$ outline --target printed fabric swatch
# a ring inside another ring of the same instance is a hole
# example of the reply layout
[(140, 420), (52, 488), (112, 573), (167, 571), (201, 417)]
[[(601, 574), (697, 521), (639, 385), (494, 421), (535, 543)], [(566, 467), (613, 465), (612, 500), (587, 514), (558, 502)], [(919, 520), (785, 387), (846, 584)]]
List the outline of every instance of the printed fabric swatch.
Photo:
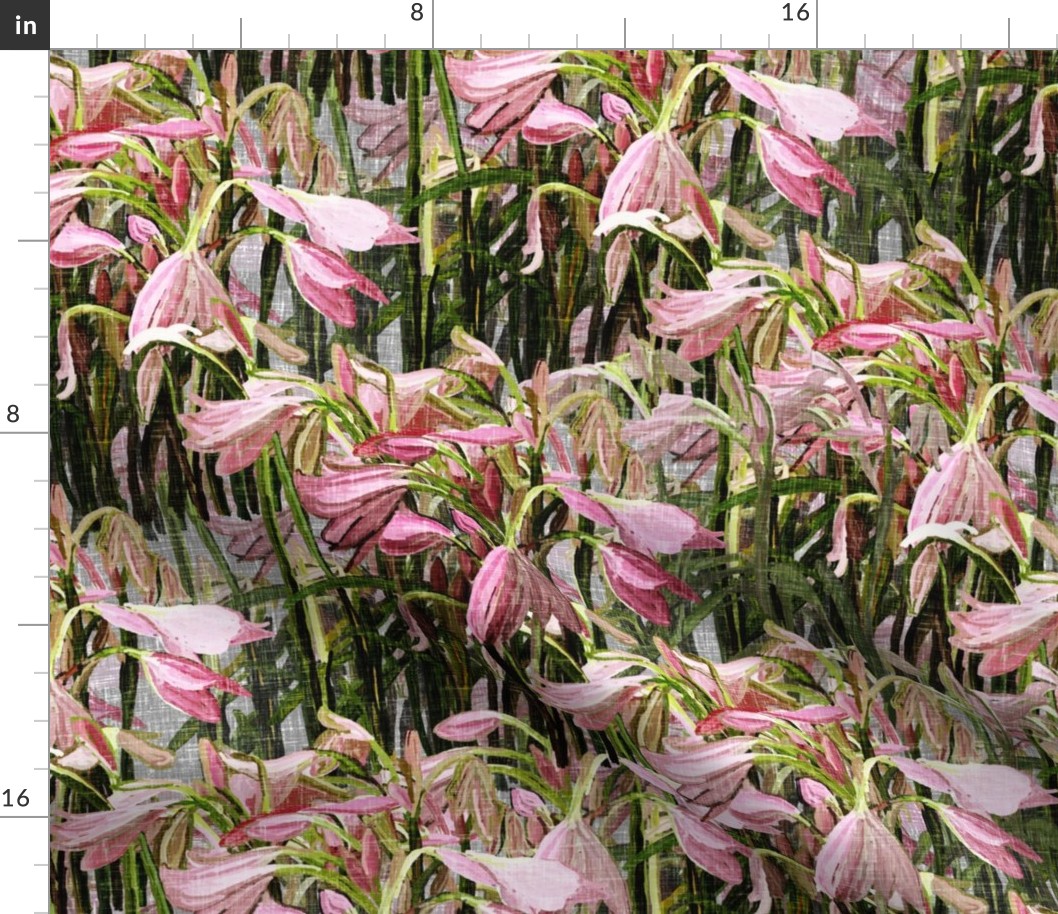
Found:
[(1058, 909), (1058, 522), (1055, 493), (1058, 326), (1058, 51), (955, 51), (88, 51), (51, 57), (51, 909), (54, 914), (631, 914), (933, 912), (1039, 914)]

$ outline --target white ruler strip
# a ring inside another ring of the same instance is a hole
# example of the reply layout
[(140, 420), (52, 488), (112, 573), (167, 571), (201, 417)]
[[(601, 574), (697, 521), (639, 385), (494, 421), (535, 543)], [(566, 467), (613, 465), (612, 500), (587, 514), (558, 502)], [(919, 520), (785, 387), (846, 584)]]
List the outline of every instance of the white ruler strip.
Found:
[(0, 752), (0, 857), (4, 889), (3, 909), (14, 913), (48, 911), (48, 692), (48, 630), (47, 626), (48, 524), (49, 295), (48, 290), (48, 55), (45, 51), (0, 51), (0, 84), (5, 87), (5, 135), (0, 145), (0, 172), (5, 178), (5, 211), (0, 226), (0, 287), (3, 293), (3, 330), (0, 339), (0, 578), (4, 583), (3, 610), (0, 614), (0, 695), (3, 701), (5, 727)]

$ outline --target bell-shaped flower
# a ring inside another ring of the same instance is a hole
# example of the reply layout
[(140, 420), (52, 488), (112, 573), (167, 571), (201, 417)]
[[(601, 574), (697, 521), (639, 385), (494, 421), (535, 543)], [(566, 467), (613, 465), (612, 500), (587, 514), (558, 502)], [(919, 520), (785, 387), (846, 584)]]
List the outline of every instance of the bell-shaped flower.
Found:
[(671, 622), (669, 608), (662, 593), (662, 589), (683, 600), (694, 601), (698, 597), (691, 588), (678, 578), (667, 572), (652, 558), (617, 544), (606, 544), (600, 550), (607, 581), (616, 596), (644, 619), (655, 624), (666, 626)]
[(998, 826), (987, 817), (955, 807), (943, 807), (941, 816), (950, 829), (973, 854), (1011, 878), (1020, 879), (1025, 875), (1014, 853), (1034, 862), (1042, 862), (1042, 858), (1026, 843)]
[(532, 110), (521, 127), (522, 136), (527, 142), (537, 145), (552, 145), (569, 139), (580, 134), (593, 132), (596, 127), (595, 120), (583, 110), (560, 102), (548, 93)]
[(736, 854), (745, 852), (745, 847), (714, 823), (697, 818), (689, 812), (678, 807), (670, 810), (669, 815), (678, 843), (686, 855), (699, 867), (719, 879), (730, 884), (740, 883), (743, 878), (742, 868)]
[(193, 394), (189, 397), (196, 409), (179, 417), (187, 432), (184, 445), (194, 451), (219, 454), (216, 470), (220, 475), (229, 475), (252, 465), (275, 434), (285, 439), (293, 429), (293, 421), (304, 413), (304, 403), (309, 397), (308, 393), (289, 394), (290, 384), (284, 381), (252, 379), (244, 384), (248, 399), (210, 401)]
[(445, 67), (452, 90), (456, 97), (475, 106), (467, 118), (467, 125), (481, 133), (509, 135), (519, 127), (551, 83), (560, 65), (554, 59), (562, 52), (528, 50), (509, 53), (489, 52), (475, 52), (471, 59), (463, 60), (451, 55), (446, 56)]
[(633, 705), (643, 692), (643, 683), (646, 678), (643, 674), (623, 675), (632, 665), (626, 661), (611, 661), (589, 660), (580, 668), (586, 682), (551, 682), (531, 672), (532, 689), (545, 704), (571, 714), (576, 725), (585, 729), (605, 730), (617, 715)]
[(387, 525), (379, 541), (379, 548), (383, 554), (393, 556), (406, 556), (420, 553), (452, 542), (454, 533), (440, 522), (401, 508), (394, 514)]
[(296, 475), (296, 486), (305, 508), (311, 514), (329, 520), (322, 532), (324, 540), (339, 549), (356, 549), (359, 554), (379, 538), (407, 491), (406, 469), (402, 467), (384, 464), (366, 464), (350, 461), (325, 465), (322, 476)]
[(621, 211), (633, 213), (645, 210), (659, 212), (673, 220), (679, 219), (689, 212), (700, 221), (703, 229), (713, 242), (719, 243), (719, 232), (709, 204), (705, 197), (700, 178), (673, 134), (667, 130), (649, 131), (630, 145), (609, 178), (599, 206), (598, 217), (600, 225)]
[(379, 245), (418, 243), (417, 237), (403, 227), (386, 211), (367, 201), (334, 195), (319, 195), (281, 186), (274, 186), (257, 181), (248, 181), (247, 186), (261, 204), (291, 220), (306, 225), (310, 239), (316, 244), (335, 252), (344, 250), (365, 251)]
[(810, 144), (777, 128), (765, 126), (756, 130), (757, 150), (766, 175), (773, 187), (784, 197), (806, 213), (817, 217), (823, 214), (823, 197), (816, 180), (821, 180), (846, 193), (855, 194), (855, 190), (842, 173), (823, 159)]
[(993, 676), (1005, 674), (1018, 668), (1029, 658), (1041, 643), (1047, 644), (1048, 653), (1058, 646), (1058, 583), (1034, 581), (1017, 584), (1016, 591), (1019, 602), (1011, 604), (982, 602), (969, 594), (962, 594), (962, 600), (971, 607), (970, 611), (949, 613), (948, 617), (955, 630), (950, 644), (959, 649), (984, 655), (979, 668), (980, 675)]
[(274, 637), (264, 623), (253, 623), (245, 619), (240, 613), (222, 606), (210, 604), (159, 606), (128, 604), (121, 606), (113, 604), (99, 603), (94, 606), (96, 612), (114, 626), (141, 635), (160, 638), (166, 653), (195, 660), (199, 654), (220, 655), (232, 647)]
[(145, 653), (140, 660), (149, 681), (156, 692), (165, 702), (196, 719), (215, 724), (221, 720), (221, 706), (210, 690), (214, 689), (234, 695), (247, 697), (251, 694), (238, 683), (193, 660), (165, 653)]
[(448, 869), (462, 877), (480, 885), (489, 886), (497, 890), (504, 905), (523, 914), (544, 914), (566, 910), (578, 897), (584, 887), (584, 879), (563, 862), (535, 857), (509, 857), (473, 852), (462, 853), (448, 848), (439, 848), (436, 854)]
[(49, 249), (49, 259), (51, 266), (59, 268), (70, 268), (83, 266), (109, 255), (113, 255), (124, 251), (125, 247), (123, 243), (108, 232), (84, 224), (79, 221), (72, 219), (65, 223), (61, 230), (52, 240)]
[(1030, 774), (1005, 765), (987, 764), (973, 762), (957, 764), (926, 759), (916, 760), (895, 756), (891, 762), (907, 777), (924, 786), (950, 794), (960, 808), (984, 815), (1008, 816), (1020, 810), (1058, 803), (1058, 798), (1041, 786)]
[(752, 748), (756, 742), (753, 738), (740, 736), (711, 741), (699, 739), (667, 740), (665, 751), (659, 752), (643, 749), (642, 754), (652, 769), (675, 785), (678, 795), (685, 799), (704, 806), (714, 806), (731, 798), (739, 788), (753, 764)]
[(228, 293), (203, 256), (196, 250), (182, 249), (168, 257), (157, 266), (138, 294), (131, 316), (128, 332), (130, 342), (134, 342), (136, 337), (153, 328), (166, 328), (178, 325), (189, 325), (207, 333), (219, 326), (247, 357), (253, 357), (253, 346)]
[(551, 579), (516, 549), (508, 546), (499, 546), (492, 549), (485, 558), (473, 582), (467, 612), (468, 631), (478, 642), (491, 645), (506, 643), (519, 629), (530, 611), (543, 622), (552, 616), (568, 631), (584, 633), (584, 626), (568, 600)]
[(886, 827), (876, 814), (865, 808), (847, 813), (833, 828), (815, 862), (815, 880), (817, 888), (828, 897), (838, 902), (853, 903), (861, 901), (873, 893), (880, 904), (900, 908), (909, 906), (925, 914), (929, 911), (918, 872), (900, 842)]
[(279, 847), (262, 847), (234, 854), (214, 850), (204, 851), (194, 850), (187, 854), (188, 867), (184, 869), (160, 868), (161, 879), (168, 901), (176, 907), (191, 914), (249, 914), (258, 909), (258, 904), (277, 868), (274, 859), (283, 849)]
[(585, 887), (576, 900), (591, 906), (603, 901), (610, 914), (631, 914), (627, 883), (609, 851), (582, 816), (579, 810), (572, 810), (569, 816), (552, 829), (538, 845), (535, 859), (561, 862), (581, 876)]
[(301, 239), (294, 239), (285, 245), (287, 267), (299, 293), (317, 310), (340, 327), (352, 327), (356, 325), (356, 303), (347, 290), (353, 289), (384, 305), (389, 301), (378, 286), (365, 276), (352, 268), (343, 258), (331, 250)]

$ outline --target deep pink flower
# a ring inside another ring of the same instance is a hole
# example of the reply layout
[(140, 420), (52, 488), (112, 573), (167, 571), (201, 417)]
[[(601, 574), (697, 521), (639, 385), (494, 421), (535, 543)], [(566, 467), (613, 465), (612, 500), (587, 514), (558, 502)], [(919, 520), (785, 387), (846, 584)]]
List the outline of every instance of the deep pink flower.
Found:
[(340, 256), (331, 250), (301, 239), (295, 239), (285, 245), (287, 267), (299, 292), (311, 305), (336, 324), (343, 327), (354, 327), (356, 323), (356, 303), (347, 290), (353, 289), (382, 304), (388, 303), (388, 299), (375, 283), (354, 269)]
[(600, 224), (618, 212), (659, 211), (674, 220), (683, 217), (688, 211), (698, 218), (709, 237), (718, 244), (719, 233), (699, 177), (673, 134), (666, 131), (649, 131), (630, 145), (609, 178), (599, 207), (598, 218)]
[(297, 489), (306, 510), (318, 517), (329, 519), (322, 534), (325, 541), (340, 549), (356, 549), (359, 553), (377, 540), (400, 503), (407, 489), (406, 471), (403, 467), (345, 462), (325, 467), (323, 475), (314, 477), (298, 473), (296, 480)]
[(842, 173), (824, 160), (810, 144), (777, 128), (766, 126), (756, 131), (758, 153), (766, 175), (771, 184), (782, 196), (807, 213), (817, 217), (822, 215), (824, 201), (816, 181), (821, 180), (846, 193), (855, 194), (855, 190)]
[(220, 655), (232, 647), (274, 637), (265, 624), (248, 622), (240, 613), (222, 606), (210, 604), (159, 606), (127, 604), (122, 606), (97, 602), (95, 609), (106, 620), (119, 628), (142, 635), (160, 638), (165, 650), (171, 654), (195, 660), (197, 654)]
[(125, 250), (124, 244), (110, 233), (84, 224), (75, 220), (69, 220), (52, 240), (49, 249), (49, 260), (52, 267), (65, 268), (80, 267), (105, 257)]
[(745, 851), (744, 847), (721, 828), (711, 822), (702, 821), (683, 809), (678, 807), (671, 810), (669, 814), (678, 843), (685, 853), (696, 865), (717, 878), (730, 884), (740, 883), (743, 877), (741, 865), (736, 854)]
[(968, 594), (962, 594), (962, 600), (971, 607), (970, 612), (950, 612), (948, 616), (955, 630), (951, 643), (955, 648), (985, 655), (978, 670), (982, 675), (995, 676), (1010, 672), (1021, 666), (1042, 642), (1050, 653), (1058, 644), (1058, 584), (1029, 581), (1016, 586), (1018, 602), (1013, 604), (982, 602)]
[(1006, 875), (1019, 880), (1024, 876), (1021, 866), (1015, 857), (1015, 853), (1034, 862), (1042, 862), (1042, 858), (1025, 843), (995, 824), (987, 817), (954, 807), (944, 807), (940, 813), (952, 831), (971, 852)]
[(189, 450), (220, 454), (215, 471), (222, 475), (229, 475), (252, 465), (275, 434), (280, 434), (281, 439), (288, 437), (293, 428), (292, 421), (304, 413), (304, 403), (309, 397), (308, 393), (288, 394), (291, 385), (284, 381), (251, 379), (245, 384), (248, 399), (211, 401), (192, 394), (190, 400), (196, 407), (195, 411), (182, 414), (179, 418), (188, 432), (184, 443)]
[(162, 867), (160, 873), (168, 900), (177, 907), (192, 914), (252, 914), (277, 868), (273, 861), (282, 848), (262, 847), (235, 854), (213, 851), (190, 851), (187, 856), (188, 868), (180, 870)]
[(633, 113), (632, 106), (623, 98), (619, 96), (608, 92), (603, 92), (601, 98), (601, 109), (604, 117), (612, 123), (619, 123)]
[(128, 233), (133, 240), (140, 244), (147, 244), (160, 234), (160, 231), (155, 223), (148, 218), (137, 215), (130, 215), (127, 221)]
[(522, 125), (522, 136), (527, 142), (538, 145), (552, 145), (569, 139), (580, 134), (592, 132), (596, 126), (595, 120), (581, 109), (564, 104), (548, 93), (532, 110)]
[(815, 880), (819, 890), (836, 901), (854, 903), (863, 899), (873, 892), (881, 903), (890, 905), (911, 906), (924, 914), (929, 911), (918, 872), (899, 841), (873, 812), (863, 808), (846, 814), (831, 831), (815, 861)]
[(600, 551), (607, 581), (616, 596), (644, 619), (655, 624), (664, 626), (670, 624), (669, 606), (661, 592), (664, 588), (674, 596), (689, 601), (697, 600), (697, 596), (691, 588), (678, 578), (667, 572), (652, 558), (617, 544), (605, 544)]
[(490, 551), (473, 581), (467, 613), (468, 630), (479, 642), (492, 645), (506, 643), (518, 631), (530, 610), (543, 622), (553, 615), (563, 627), (573, 632), (584, 633), (584, 626), (567, 599), (553, 582), (538, 568), (516, 549), (506, 546), (497, 546)]
[(393, 556), (408, 556), (441, 546), (453, 541), (453, 534), (450, 529), (437, 521), (402, 508), (394, 514), (387, 525), (379, 541), (379, 549), (383, 554)]
[(715, 269), (709, 275), (711, 290), (675, 290), (659, 282), (658, 286), (665, 294), (664, 298), (645, 300), (644, 304), (654, 319), (647, 329), (664, 338), (683, 340), (678, 354), (688, 361), (695, 361), (714, 354), (737, 327), (750, 328), (765, 302), (768, 287), (744, 285), (760, 273), (754, 270), (731, 270)]
[(151, 328), (162, 328), (177, 325), (190, 325), (208, 333), (219, 325), (248, 358), (253, 356), (253, 347), (227, 292), (203, 256), (196, 250), (180, 250), (168, 257), (157, 266), (138, 294), (131, 316), (128, 332), (130, 341)]
[[(128, 61), (120, 61), (93, 67), (83, 67), (79, 69), (81, 96), (79, 100), (75, 91), (73, 74), (69, 67), (54, 63), (50, 65), (49, 97), (51, 111), (64, 131), (73, 130), (76, 107), (81, 105), (84, 127), (93, 127), (105, 120), (109, 126), (117, 122), (111, 118), (104, 119), (104, 113), (112, 103), (114, 89), (119, 86), (128, 88), (133, 74), (134, 64)], [(129, 113), (133, 111), (132, 107), (124, 106)]]
[[(873, 60), (869, 62), (862, 60), (856, 65), (855, 90), (855, 100), (861, 111), (861, 120), (865, 119), (875, 128), (869, 133), (859, 125), (855, 125), (846, 132), (847, 136), (868, 135), (880, 136), (892, 145), (897, 146), (896, 134), (905, 130), (907, 118), (906, 105), (911, 95), (911, 82), (899, 72), (903, 60), (910, 63), (913, 53), (897, 52), (900, 56), (887, 67), (878, 66)], [(875, 52), (875, 60), (880, 53)]]
[(930, 468), (919, 487), (911, 507), (907, 523), (908, 534), (926, 524), (969, 523), (981, 534), (997, 526), (1004, 532), (1010, 543), (1023, 556), (1027, 556), (1027, 548), (1017, 511), (1006, 486), (978, 443), (960, 441), (948, 452), (941, 455), (936, 465)]
[(196, 719), (216, 724), (221, 718), (221, 705), (210, 690), (213, 689), (246, 698), (251, 694), (242, 686), (230, 678), (220, 675), (199, 662), (174, 655), (157, 652), (144, 654), (140, 660), (152, 686), (160, 697), (169, 704)]
[(560, 65), (554, 59), (562, 52), (529, 50), (509, 53), (489, 52), (476, 52), (470, 61), (451, 56), (446, 56), (445, 69), (455, 97), (475, 105), (467, 118), (467, 125), (480, 133), (505, 134), (504, 140), (519, 127), (552, 81)]
[(345, 250), (365, 251), (379, 245), (418, 243), (418, 239), (400, 224), (386, 211), (366, 201), (334, 195), (319, 195), (281, 186), (274, 186), (256, 181), (248, 181), (247, 186), (261, 204), (292, 220), (306, 225), (310, 239), (317, 244), (334, 252)]

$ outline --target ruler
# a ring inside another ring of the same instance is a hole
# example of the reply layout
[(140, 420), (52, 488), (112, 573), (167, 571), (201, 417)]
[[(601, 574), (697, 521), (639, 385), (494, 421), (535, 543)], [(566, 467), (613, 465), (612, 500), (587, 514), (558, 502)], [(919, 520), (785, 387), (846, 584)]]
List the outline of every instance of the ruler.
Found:
[(0, 233), (4, 322), (0, 358), (0, 499), (4, 519), (0, 564), (7, 609), (0, 644), (0, 686), (6, 724), (0, 756), (0, 865), (5, 893), (3, 909), (14, 914), (41, 914), (48, 911), (48, 751), (47, 650), (49, 341), (48, 336), (48, 49), (103, 48), (591, 48), (927, 48), (989, 48), (1058, 47), (1058, 6), (1023, 0), (1005, 3), (963, 2), (954, 16), (949, 5), (893, 0), (869, 6), (837, 0), (745, 0), (739, 3), (687, 3), (676, 0), (613, 3), (600, 0), (536, 0), (528, 7), (501, 0), (388, 0), (307, 7), (265, 0), (249, 4), (196, 0), (172, 4), (127, 4), (118, 15), (100, 16), (97, 5), (78, 0), (54, 0), (49, 7), (22, 6), (7, 18), (6, 40), (0, 39), (0, 79), (5, 90), (5, 136), (0, 151), (7, 206)]

